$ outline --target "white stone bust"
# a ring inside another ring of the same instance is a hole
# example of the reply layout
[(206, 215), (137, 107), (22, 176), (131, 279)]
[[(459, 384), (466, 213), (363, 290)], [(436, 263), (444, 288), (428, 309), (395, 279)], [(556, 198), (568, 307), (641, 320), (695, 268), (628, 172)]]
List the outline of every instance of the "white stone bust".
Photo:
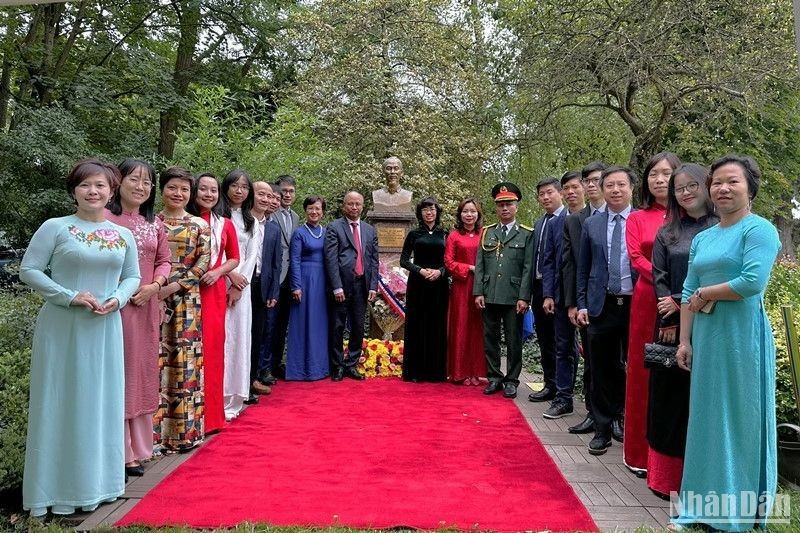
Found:
[(400, 186), (400, 182), (403, 175), (403, 168), (401, 160), (396, 157), (389, 157), (383, 161), (383, 171), (386, 181), (385, 186), (372, 192), (372, 196), (375, 212), (412, 212), (412, 192), (404, 189)]

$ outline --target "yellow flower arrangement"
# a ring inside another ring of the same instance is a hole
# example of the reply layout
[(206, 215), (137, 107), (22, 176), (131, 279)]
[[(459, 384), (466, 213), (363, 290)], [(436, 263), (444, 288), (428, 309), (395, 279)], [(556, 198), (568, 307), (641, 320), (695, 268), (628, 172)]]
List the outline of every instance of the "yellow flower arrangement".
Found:
[(402, 375), (402, 368), (404, 345), (404, 341), (398, 341), (375, 339), (364, 339), (362, 346), (362, 354), (358, 361), (357, 368), (366, 378), (381, 377), (394, 377)]

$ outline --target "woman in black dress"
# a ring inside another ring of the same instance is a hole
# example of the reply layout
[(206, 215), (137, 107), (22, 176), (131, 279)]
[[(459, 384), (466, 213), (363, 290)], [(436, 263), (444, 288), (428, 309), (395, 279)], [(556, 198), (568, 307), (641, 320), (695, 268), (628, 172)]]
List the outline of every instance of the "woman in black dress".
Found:
[(434, 197), (426, 197), (420, 201), (416, 208), (416, 215), (420, 225), (407, 234), (400, 260), (401, 266), (409, 271), (406, 298), (406, 314), (403, 377), (404, 381), (445, 381), (446, 375), (448, 284), (444, 263), (444, 256), (447, 233), (440, 225), (441, 207)]
[[(696, 164), (684, 164), (673, 171), (668, 187), (667, 223), (660, 228), (653, 246), (652, 265), (658, 312), (656, 338), (661, 344), (676, 345), (679, 338), (680, 301), (687, 272), (690, 247), (695, 234), (718, 222), (705, 186), (708, 170)], [(648, 485), (657, 495), (665, 497), (672, 491), (680, 491), (688, 419), (690, 374), (676, 366), (669, 368), (651, 368), (649, 387), (649, 405), (647, 435), (649, 444), (648, 459)]]

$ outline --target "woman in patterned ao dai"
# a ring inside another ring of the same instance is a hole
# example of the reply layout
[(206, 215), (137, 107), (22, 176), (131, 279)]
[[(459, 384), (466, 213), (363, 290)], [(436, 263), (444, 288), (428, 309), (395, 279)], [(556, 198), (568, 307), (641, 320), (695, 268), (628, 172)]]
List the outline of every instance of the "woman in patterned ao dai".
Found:
[(75, 215), (47, 220), (34, 234), (21, 263), (20, 278), (46, 299), (38, 317), (33, 340), (30, 381), (30, 400), (23, 486), (23, 506), (34, 516), (44, 516), (49, 509), (55, 514), (71, 514), (78, 508), (92, 512), (101, 502), (112, 501), (124, 493), (124, 456), (123, 439), (124, 397), (123, 332), (119, 310), (139, 286), (136, 243), (130, 231), (106, 220), (104, 208), (119, 183), (119, 170), (94, 159), (77, 163), (67, 178), (67, 189), (78, 206)]
[(165, 231), (160, 220), (155, 218), (153, 210), (156, 197), (155, 172), (149, 164), (143, 161), (128, 159), (121, 163), (119, 167), (122, 177), (121, 183), (108, 206), (106, 217), (113, 222), (129, 229), (136, 240), (141, 278), (140, 286), (131, 298), (130, 304), (121, 311), (123, 328), (125, 363), (125, 469), (127, 475), (142, 476), (145, 470), (139, 461), (151, 458), (153, 448), (153, 434), (152, 417), (158, 407), (159, 379), (158, 359), (160, 339), (161, 309), (158, 293), (165, 284), (171, 268), (171, 255)]
[(172, 269), (167, 284), (160, 291), (160, 298), (165, 299), (167, 319), (162, 326), (162, 348), (159, 363), (161, 370), (160, 406), (154, 418), (154, 429), (158, 439), (167, 450), (185, 451), (195, 446), (204, 436), (203, 357), (202, 328), (199, 283), (201, 276), (208, 270), (210, 259), (210, 234), (208, 224), (200, 218), (191, 216), (185, 209), (189, 201), (194, 178), (186, 169), (171, 167), (161, 172), (159, 182), (165, 209), (158, 215), (164, 225), (171, 252)]

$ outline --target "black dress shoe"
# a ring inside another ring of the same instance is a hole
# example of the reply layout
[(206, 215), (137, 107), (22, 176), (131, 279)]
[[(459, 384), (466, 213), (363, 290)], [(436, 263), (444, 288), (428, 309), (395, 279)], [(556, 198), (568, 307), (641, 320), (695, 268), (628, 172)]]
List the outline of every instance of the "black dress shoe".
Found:
[(614, 439), (621, 443), (623, 442), (624, 433), (624, 429), (621, 420), (613, 420), (612, 423), (612, 435)]
[(605, 454), (607, 450), (612, 444), (612, 442), (610, 438), (600, 435), (595, 435), (588, 445), (588, 452), (592, 455), (600, 455)]
[(530, 393), (527, 399), (532, 402), (539, 402), (552, 401), (555, 397), (555, 391), (549, 388), (544, 387), (541, 391)]
[(139, 477), (144, 475), (144, 468), (141, 464), (136, 466), (126, 466), (125, 469), (126, 476), (135, 476)]
[(638, 478), (642, 479), (646, 479), (647, 477), (647, 470), (636, 468), (628, 467), (629, 470)]
[(490, 395), (495, 393), (499, 391), (502, 387), (502, 383), (498, 381), (489, 381), (489, 383), (483, 391), (483, 394)]
[(503, 396), (506, 398), (515, 398), (517, 395), (517, 385), (510, 382), (506, 382), (503, 386)]
[(253, 405), (258, 403), (259, 397), (255, 393), (251, 391), (249, 396), (248, 399), (247, 399), (242, 402), (246, 405)]
[(365, 376), (360, 373), (355, 367), (350, 367), (345, 373), (346, 377), (356, 380), (364, 380)]
[(344, 374), (344, 369), (341, 367), (337, 367), (330, 378), (335, 382), (342, 381)]
[(595, 430), (594, 425), (594, 420), (591, 414), (587, 414), (587, 415), (583, 421), (576, 425), (568, 428), (568, 432), (574, 434), (584, 434), (593, 432)]

